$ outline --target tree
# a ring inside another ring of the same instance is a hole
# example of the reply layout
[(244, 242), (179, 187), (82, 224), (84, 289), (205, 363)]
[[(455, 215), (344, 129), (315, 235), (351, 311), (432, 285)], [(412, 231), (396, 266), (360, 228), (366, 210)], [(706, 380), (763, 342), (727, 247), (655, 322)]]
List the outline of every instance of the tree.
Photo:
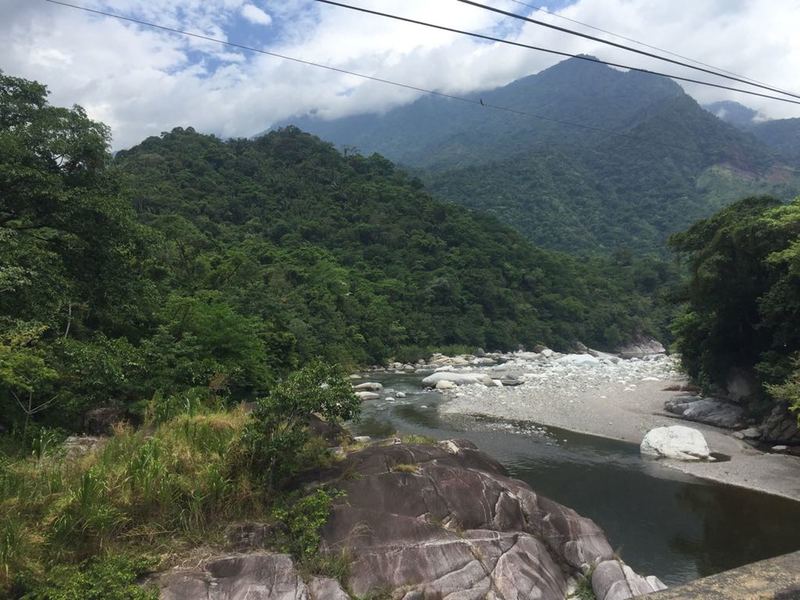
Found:
[(353, 392), (351, 384), (340, 367), (315, 361), (290, 375), (273, 389), (269, 395), (257, 401), (252, 423), (248, 427), (243, 439), (243, 449), (251, 469), (272, 489), (281, 487), (295, 474), (316, 465), (320, 458), (319, 448), (310, 444), (312, 437), (308, 429), (309, 421), (314, 414), (334, 423), (355, 418), (360, 413), (360, 402)]
[(669, 244), (688, 262), (690, 277), (680, 299), (685, 302), (685, 309), (675, 322), (676, 344), (688, 373), (701, 384), (725, 386), (731, 373), (737, 369), (756, 374), (763, 384), (772, 385), (782, 382), (792, 373), (792, 358), (800, 347), (800, 199), (785, 205), (772, 198), (761, 197), (741, 200), (708, 219), (698, 222), (687, 231), (672, 237)]

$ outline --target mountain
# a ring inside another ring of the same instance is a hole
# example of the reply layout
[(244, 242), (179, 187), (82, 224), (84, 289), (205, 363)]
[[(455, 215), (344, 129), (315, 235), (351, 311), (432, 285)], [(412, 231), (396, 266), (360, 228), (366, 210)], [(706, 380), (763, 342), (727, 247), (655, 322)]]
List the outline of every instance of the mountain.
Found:
[(789, 198), (800, 190), (800, 180), (769, 147), (752, 136), (708, 113), (669, 79), (635, 72), (626, 72), (578, 59), (569, 59), (537, 74), (517, 80), (504, 87), (475, 94), (471, 98), (529, 114), (516, 114), (429, 95), (383, 114), (365, 114), (329, 121), (306, 117), (295, 120), (298, 125), (340, 146), (354, 146), (365, 153), (378, 152), (413, 169), (435, 195), (496, 216), (536, 243), (554, 249), (580, 253), (606, 253), (622, 247), (644, 253), (663, 252), (666, 237), (744, 195), (763, 192)]
[(757, 111), (735, 102), (725, 101), (705, 105), (704, 108), (714, 114), (719, 118), (754, 136), (773, 151), (783, 160), (800, 167), (800, 118), (778, 119), (770, 120), (763, 118)]
[(703, 105), (703, 108), (710, 112), (720, 119), (742, 129), (746, 129), (763, 119), (758, 111), (755, 110), (734, 101), (721, 101)]
[(577, 340), (609, 348), (635, 335), (654, 331), (653, 304), (642, 292), (655, 285), (653, 269), (599, 261), (588, 262), (535, 247), (507, 225), (431, 197), (419, 183), (381, 156), (342, 155), (330, 144), (292, 127), (251, 140), (224, 140), (180, 128), (119, 153), (114, 161), (134, 192), (133, 202), (143, 224), (158, 231), (169, 241), (177, 287), (219, 293), (237, 312), (269, 321), (271, 328), (291, 335), (302, 358), (319, 356), (338, 361), (374, 363), (390, 357), (417, 357), (429, 348), (462, 345), (495, 349), (542, 343), (563, 347)]
[(757, 123), (750, 130), (755, 137), (771, 148), (784, 159), (800, 167), (800, 118), (773, 120)]

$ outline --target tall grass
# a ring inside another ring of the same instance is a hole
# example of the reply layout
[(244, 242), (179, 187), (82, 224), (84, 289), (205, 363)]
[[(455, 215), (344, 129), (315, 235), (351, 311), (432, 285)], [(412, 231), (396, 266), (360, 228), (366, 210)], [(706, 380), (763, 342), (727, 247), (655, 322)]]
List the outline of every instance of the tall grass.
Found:
[(137, 547), (144, 549), (175, 549), (220, 538), (222, 524), (238, 518), (263, 518), (268, 507), (259, 488), (246, 471), (235, 468), (232, 457), (248, 418), (242, 410), (204, 414), (184, 414), (160, 424), (154, 424), (137, 431), (120, 425), (103, 446), (81, 458), (71, 459), (52, 451), (53, 441), (44, 437), (32, 456), (14, 459), (0, 459), (0, 597), (21, 581), (43, 580), (55, 564), (78, 564), (87, 559)]

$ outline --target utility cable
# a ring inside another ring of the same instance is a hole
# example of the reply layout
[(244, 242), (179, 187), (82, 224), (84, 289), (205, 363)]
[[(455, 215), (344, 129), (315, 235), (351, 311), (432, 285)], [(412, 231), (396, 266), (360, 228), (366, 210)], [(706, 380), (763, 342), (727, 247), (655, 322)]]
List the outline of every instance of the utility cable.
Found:
[(789, 92), (785, 92), (777, 88), (752, 82), (741, 78), (723, 74), (716, 71), (659, 55), (584, 33), (507, 11), (471, 0), (456, 0), (459, 2), (517, 19), (573, 35), (653, 58), (728, 79), (734, 81), (800, 99), (800, 95)]
[[(558, 13), (550, 10), (544, 7), (528, 3), (521, 0), (508, 0), (511, 2), (538, 11), (542, 12), (556, 18), (568, 21), (599, 32), (667, 54), (714, 70), (718, 72), (739, 77), (748, 81), (765, 85), (769, 85), (767, 83), (697, 60), (687, 56), (622, 35)], [(784, 90), (781, 90), (782, 93), (788, 93)]]
[(651, 70), (603, 60), (591, 56), (570, 53), (508, 40), (484, 34), (462, 30), (383, 12), (346, 4), (332, 0), (314, 0), (317, 2), (363, 13), (445, 31), (533, 50), (581, 60), (612, 67), (622, 68), (646, 74), (665, 77), (678, 80), (765, 98), (792, 104), (800, 105), (800, 100), (794, 100), (729, 86)]
[(499, 105), (487, 103), (480, 99), (450, 94), (390, 80), (345, 69), (256, 48), (242, 44), (157, 24), (134, 18), (73, 4), (59, 0), (43, 0), (48, 3), (124, 21), (172, 33), (216, 43), (305, 65), (327, 70), (430, 95), (449, 99), (494, 110), (597, 132), (609, 134), (635, 141), (680, 151), (692, 151), (687, 147), (659, 142), (649, 138), (629, 134), (604, 128), (558, 119)]

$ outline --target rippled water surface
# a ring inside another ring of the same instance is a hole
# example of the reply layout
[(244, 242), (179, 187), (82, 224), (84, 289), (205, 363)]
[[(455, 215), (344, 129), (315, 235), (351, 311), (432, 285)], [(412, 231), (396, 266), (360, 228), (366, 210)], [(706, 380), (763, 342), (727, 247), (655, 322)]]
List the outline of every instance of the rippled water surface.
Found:
[(528, 483), (534, 490), (574, 509), (599, 523), (622, 558), (643, 575), (655, 574), (669, 585), (683, 582), (800, 548), (800, 503), (772, 496), (692, 478), (648, 460), (641, 459), (636, 445), (545, 427), (473, 417), (440, 416), (437, 408), (442, 399), (439, 393), (421, 391), (418, 376), (387, 375), (374, 378), (388, 388), (407, 393), (406, 398), (365, 402), (363, 416), (355, 428), (361, 434), (379, 436), (399, 431), (443, 439), (456, 437), (469, 439), (504, 464), (514, 476)]

